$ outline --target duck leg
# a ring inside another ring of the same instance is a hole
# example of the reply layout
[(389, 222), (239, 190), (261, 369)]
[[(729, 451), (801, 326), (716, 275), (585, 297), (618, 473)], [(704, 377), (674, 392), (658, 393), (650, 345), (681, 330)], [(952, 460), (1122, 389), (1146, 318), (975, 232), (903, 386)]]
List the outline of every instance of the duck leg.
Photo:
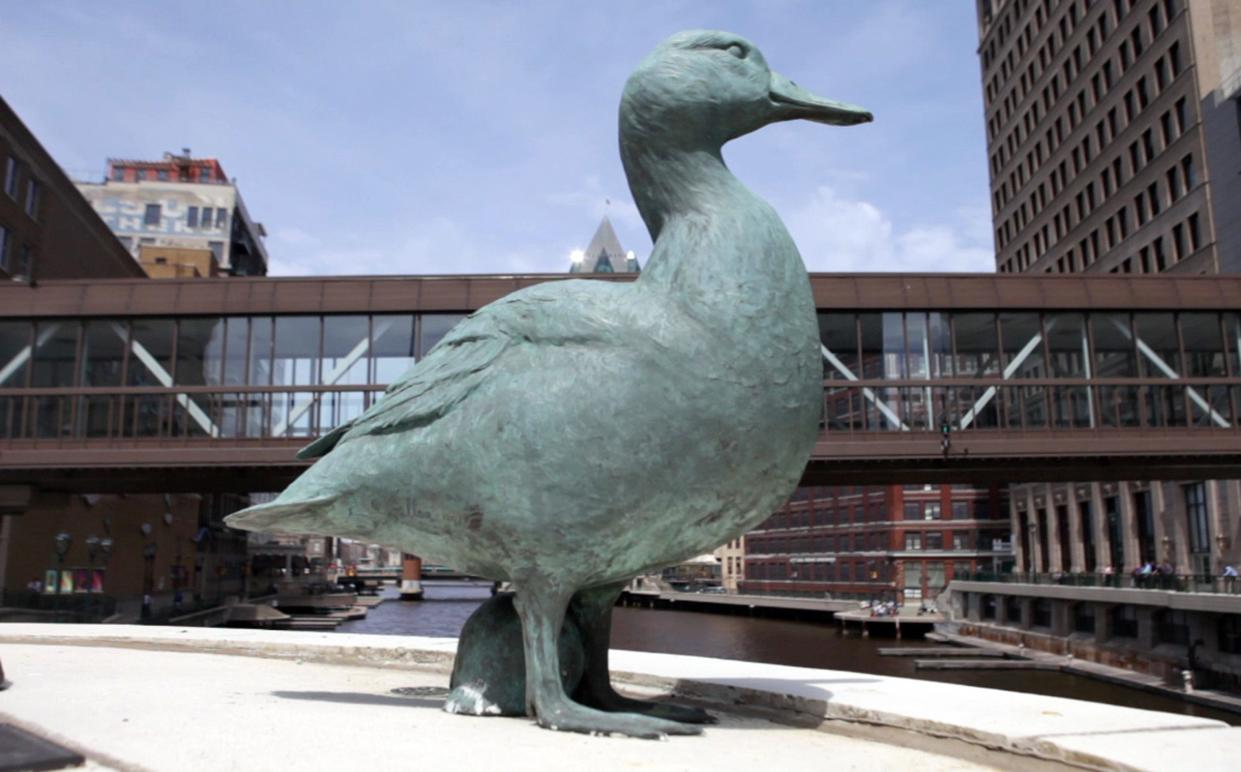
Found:
[(716, 724), (716, 719), (704, 710), (696, 707), (632, 699), (616, 692), (610, 681), (609, 662), (609, 651), (612, 615), (615, 603), (626, 584), (623, 582), (583, 590), (574, 595), (570, 607), (570, 613), (577, 621), (581, 631), (585, 650), (586, 668), (574, 697), (583, 704), (606, 711), (638, 713), (668, 720), (692, 724)]
[(656, 740), (665, 734), (701, 734), (701, 727), (631, 713), (611, 713), (587, 707), (571, 700), (567, 695), (561, 680), (559, 664), (558, 640), (572, 591), (557, 589), (552, 582), (536, 581), (515, 582), (515, 603), (522, 625), (526, 670), (526, 708), (540, 726), (551, 729), (586, 733), (619, 734)]

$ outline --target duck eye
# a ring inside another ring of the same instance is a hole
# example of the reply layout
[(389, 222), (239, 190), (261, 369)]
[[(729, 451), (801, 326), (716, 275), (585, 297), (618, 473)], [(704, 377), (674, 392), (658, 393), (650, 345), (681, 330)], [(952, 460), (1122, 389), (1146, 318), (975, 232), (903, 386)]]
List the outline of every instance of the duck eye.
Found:
[(746, 51), (740, 44), (734, 43), (727, 47), (727, 51), (733, 56), (739, 59), (744, 59), (746, 55)]

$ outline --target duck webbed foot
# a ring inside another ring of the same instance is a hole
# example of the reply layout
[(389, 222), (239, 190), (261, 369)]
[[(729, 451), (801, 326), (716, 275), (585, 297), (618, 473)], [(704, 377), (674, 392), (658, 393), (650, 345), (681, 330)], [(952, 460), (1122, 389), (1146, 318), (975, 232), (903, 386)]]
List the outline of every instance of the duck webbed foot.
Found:
[(522, 624), (523, 642), (526, 663), (526, 697), (527, 711), (541, 727), (555, 730), (597, 734), (619, 734), (638, 738), (657, 739), (667, 735), (699, 734), (703, 730), (699, 726), (636, 713), (602, 711), (573, 701), (566, 694), (560, 675), (558, 641), (571, 594), (550, 588), (542, 581), (515, 582), (515, 605)]
[(582, 704), (608, 712), (630, 712), (688, 724), (715, 724), (718, 720), (702, 708), (671, 703), (635, 699), (619, 694), (611, 684), (609, 666), (609, 648), (612, 613), (616, 601), (624, 586), (624, 583), (582, 590), (574, 596), (569, 610), (577, 622), (585, 650), (586, 667), (579, 684), (572, 696)]

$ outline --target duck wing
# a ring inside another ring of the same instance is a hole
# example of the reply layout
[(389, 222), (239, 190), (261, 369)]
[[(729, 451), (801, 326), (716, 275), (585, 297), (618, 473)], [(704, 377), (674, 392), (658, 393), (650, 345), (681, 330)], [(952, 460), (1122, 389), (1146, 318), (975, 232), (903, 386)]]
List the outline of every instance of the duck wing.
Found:
[(606, 282), (576, 280), (530, 287), (493, 302), (462, 320), (428, 353), (387, 389), (381, 399), (358, 417), (338, 427), (300, 450), (297, 458), (308, 459), (324, 456), (340, 443), (356, 437), (406, 431), (428, 426), (449, 413), (493, 375), (493, 364), (512, 348), (525, 345), (559, 345), (606, 340), (618, 311), (626, 305), (618, 300), (631, 286)]

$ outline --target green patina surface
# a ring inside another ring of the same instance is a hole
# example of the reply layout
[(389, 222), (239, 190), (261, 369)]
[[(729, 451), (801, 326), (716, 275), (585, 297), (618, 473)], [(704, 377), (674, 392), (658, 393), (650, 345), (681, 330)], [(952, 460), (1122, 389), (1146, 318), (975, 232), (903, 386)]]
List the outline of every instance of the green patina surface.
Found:
[[(236, 513), (228, 523), (248, 530), (335, 535), (387, 544), (470, 573), (512, 582), (512, 605), (488, 604), (462, 642), (461, 682), (498, 695), (521, 678), (525, 708), (544, 727), (649, 737), (700, 732), (701, 711), (622, 699), (607, 685), (607, 644), (612, 602), (627, 579), (709, 550), (762, 522), (795, 488), (818, 433), (822, 376), (815, 308), (802, 259), (776, 212), (730, 174), (720, 152), (724, 143), (776, 121), (801, 119), (843, 126), (871, 120), (867, 111), (814, 96), (768, 68), (756, 46), (737, 35), (716, 31), (687, 31), (666, 39), (641, 63), (625, 85), (620, 107), (620, 153), (635, 201), (655, 244), (645, 272), (630, 285), (576, 280), (544, 284), (511, 294), (464, 319), (367, 412), (304, 449), (303, 456), (323, 457), (273, 502)], [(567, 613), (576, 632), (584, 670), (575, 680), (562, 673), (560, 643)], [(517, 629), (504, 620), (516, 613), (523, 657), (512, 657)]]

